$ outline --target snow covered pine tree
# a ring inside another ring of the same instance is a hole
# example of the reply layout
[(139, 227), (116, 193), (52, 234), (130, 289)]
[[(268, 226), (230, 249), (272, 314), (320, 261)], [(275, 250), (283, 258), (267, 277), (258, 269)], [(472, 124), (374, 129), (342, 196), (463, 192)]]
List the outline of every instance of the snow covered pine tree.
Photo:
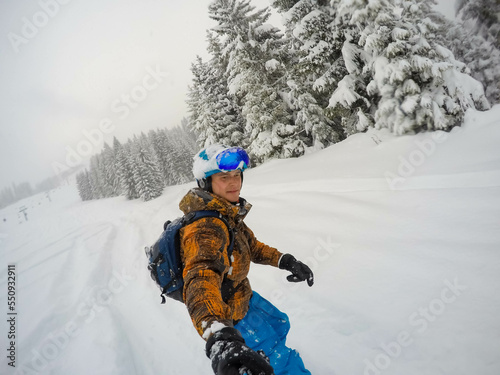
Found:
[(218, 23), (212, 30), (220, 37), (220, 50), (224, 61), (229, 93), (236, 97), (245, 121), (245, 131), (248, 136), (248, 148), (257, 163), (273, 157), (290, 157), (296, 154), (296, 148), (301, 146), (297, 127), (292, 122), (291, 113), (282, 96), (286, 84), (283, 79), (285, 72), (283, 39), (278, 29), (266, 23), (270, 15), (269, 9), (255, 11), (248, 0), (214, 0), (209, 7), (209, 16)]
[(489, 105), (481, 84), (467, 74), (465, 65), (455, 60), (451, 52), (436, 42), (435, 32), (439, 27), (427, 17), (433, 4), (432, 0), (400, 0), (396, 1), (378, 0), (332, 0), (331, 4), (336, 10), (336, 20), (337, 32), (344, 35), (345, 40), (342, 49), (343, 56), (349, 74), (343, 78), (330, 100), (330, 107), (334, 109), (341, 107), (350, 112), (350, 116), (345, 120), (351, 122), (357, 131), (363, 131), (373, 121), (375, 128), (387, 128), (396, 134), (402, 134), (430, 130), (447, 130), (462, 123), (464, 113), (468, 108), (487, 109)]
[(320, 149), (344, 139), (344, 133), (339, 120), (335, 121), (327, 116), (326, 109), (330, 98), (338, 83), (347, 73), (342, 59), (340, 37), (333, 30), (334, 13), (332, 8), (327, 1), (313, 0), (296, 0), (292, 1), (274, 0), (272, 4), (282, 15), (282, 20), (285, 26), (285, 43), (288, 55), (287, 59), (286, 80), (288, 88), (286, 95), (288, 104), (293, 113), (294, 122), (305, 146), (311, 146), (315, 149)]

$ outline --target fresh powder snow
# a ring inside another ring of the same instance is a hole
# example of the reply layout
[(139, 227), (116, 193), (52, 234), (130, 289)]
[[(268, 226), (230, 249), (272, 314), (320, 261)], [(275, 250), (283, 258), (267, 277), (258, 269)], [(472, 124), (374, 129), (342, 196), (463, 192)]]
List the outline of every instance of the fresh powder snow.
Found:
[[(267, 266), (252, 265), (249, 277), (253, 288), (289, 315), (292, 322), (287, 344), (299, 351), (308, 369), (315, 375), (436, 375), (498, 375), (500, 371), (500, 160), (500, 105), (484, 113), (468, 109), (463, 126), (448, 133), (441, 131), (396, 137), (387, 128), (349, 136), (345, 141), (297, 159), (274, 160), (246, 172), (242, 196), (255, 205), (245, 221), (260, 240), (307, 263), (315, 273), (315, 285), (287, 283), (287, 272)], [(210, 374), (212, 369), (204, 351), (204, 342), (194, 329), (184, 305), (170, 299), (162, 306), (159, 291), (149, 275), (144, 247), (155, 242), (165, 221), (182, 215), (177, 204), (194, 183), (168, 187), (159, 198), (146, 202), (120, 197), (81, 202), (73, 181), (51, 192), (51, 202), (42, 193), (0, 210), (1, 303), (4, 313), (0, 339), (1, 374), (40, 374), (63, 375)], [(16, 368), (7, 366), (7, 265), (16, 265)], [(27, 218), (18, 211), (22, 205), (26, 208)]]

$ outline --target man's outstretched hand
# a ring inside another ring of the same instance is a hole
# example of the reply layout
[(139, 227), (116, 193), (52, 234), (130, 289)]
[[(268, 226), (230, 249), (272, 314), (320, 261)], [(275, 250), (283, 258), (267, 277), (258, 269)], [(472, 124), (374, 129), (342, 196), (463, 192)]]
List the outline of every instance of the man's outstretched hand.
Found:
[(287, 276), (287, 280), (290, 282), (296, 282), (307, 281), (308, 285), (311, 286), (314, 284), (314, 277), (313, 273), (309, 267), (303, 263), (299, 261), (293, 256), (290, 254), (284, 254), (281, 258), (279, 262), (279, 268), (287, 270), (291, 272), (291, 275)]
[(211, 336), (208, 340), (206, 346), (206, 353), (212, 362), (212, 367), (216, 375), (238, 375), (244, 373), (255, 375), (274, 375), (274, 371), (267, 358), (263, 353), (255, 352), (247, 346), (239, 331), (232, 327), (225, 327)]

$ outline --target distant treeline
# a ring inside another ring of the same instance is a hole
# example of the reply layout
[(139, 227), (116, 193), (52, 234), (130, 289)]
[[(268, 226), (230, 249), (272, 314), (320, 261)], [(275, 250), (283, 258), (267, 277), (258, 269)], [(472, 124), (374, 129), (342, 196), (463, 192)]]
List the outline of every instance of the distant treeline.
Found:
[(20, 200), (41, 192), (48, 191), (57, 187), (60, 183), (60, 177), (50, 177), (37, 184), (33, 189), (32, 185), (28, 182), (24, 182), (19, 184), (12, 183), (12, 185), (4, 188), (0, 191), (0, 208), (3, 208)]
[(193, 156), (197, 150), (196, 141), (196, 136), (183, 125), (173, 129), (150, 131), (147, 135), (143, 133), (139, 136), (135, 136), (122, 145), (115, 137), (112, 147), (105, 143), (102, 153), (92, 156), (90, 163), (90, 167), (77, 175), (77, 187), (82, 200), (98, 199), (123, 195), (130, 199), (140, 198), (147, 201), (160, 196), (165, 186), (180, 184), (193, 180), (191, 169)]

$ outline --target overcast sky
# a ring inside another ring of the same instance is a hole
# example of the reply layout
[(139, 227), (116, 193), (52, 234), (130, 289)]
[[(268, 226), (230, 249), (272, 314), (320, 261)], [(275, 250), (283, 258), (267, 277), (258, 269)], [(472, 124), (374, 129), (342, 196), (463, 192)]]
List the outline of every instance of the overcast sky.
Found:
[[(179, 0), (3, 0), (0, 4), (0, 122), (0, 188), (14, 182), (28, 181), (35, 184), (59, 171), (80, 161), (88, 154), (100, 152), (101, 138), (111, 143), (113, 136), (123, 141), (135, 134), (152, 129), (177, 126), (188, 115), (185, 101), (188, 86), (191, 82), (190, 66), (197, 54), (206, 57), (205, 31), (213, 25), (207, 14), (208, 1)], [(440, 10), (452, 17), (454, 0), (440, 0)], [(260, 8), (268, 5), (268, 0), (253, 0), (252, 4)], [(270, 22), (279, 27), (279, 16), (274, 16)]]

